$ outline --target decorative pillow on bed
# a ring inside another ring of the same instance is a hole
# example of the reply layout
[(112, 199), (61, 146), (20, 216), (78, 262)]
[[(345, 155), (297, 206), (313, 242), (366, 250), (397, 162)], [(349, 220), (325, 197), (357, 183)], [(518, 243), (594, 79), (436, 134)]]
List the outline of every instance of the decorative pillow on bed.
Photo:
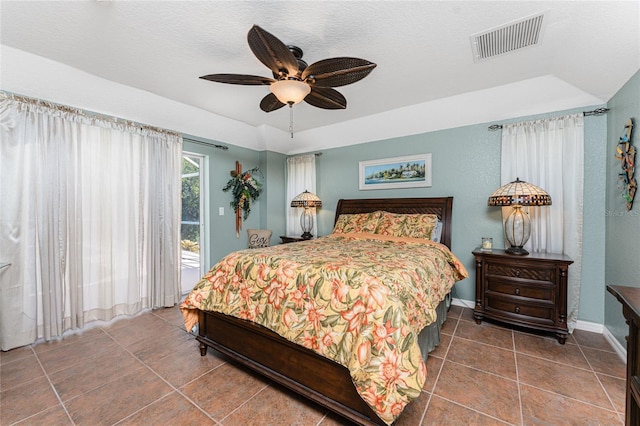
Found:
[(382, 210), (369, 213), (349, 214), (342, 214), (339, 216), (334, 228), (333, 233), (375, 233), (382, 215)]
[(248, 239), (248, 248), (255, 248), (270, 247), (270, 239), (272, 234), (272, 230), (254, 229), (247, 229)]
[(407, 237), (427, 239), (431, 239), (433, 231), (438, 221), (438, 216), (435, 214), (401, 214), (386, 212), (383, 213), (375, 233), (383, 235), (389, 235), (399, 237)]

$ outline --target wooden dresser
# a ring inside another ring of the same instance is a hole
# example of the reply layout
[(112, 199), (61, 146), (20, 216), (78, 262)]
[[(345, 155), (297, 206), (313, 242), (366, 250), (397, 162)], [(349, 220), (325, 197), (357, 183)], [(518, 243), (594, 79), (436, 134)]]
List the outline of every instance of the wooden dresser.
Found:
[(560, 254), (537, 253), (521, 256), (506, 254), (504, 250), (494, 249), (490, 253), (477, 249), (473, 251), (476, 262), (476, 299), (474, 311), (474, 318), (479, 325), (484, 317), (515, 325), (554, 333), (561, 344), (565, 343), (568, 334), (567, 321), (567, 289), (568, 267), (573, 261), (567, 256)]
[(612, 285), (608, 285), (607, 290), (617, 298), (622, 304), (623, 310), (623, 314), (629, 326), (629, 333), (627, 337), (627, 362), (626, 395), (625, 424), (634, 426), (640, 424), (640, 322), (640, 288)]

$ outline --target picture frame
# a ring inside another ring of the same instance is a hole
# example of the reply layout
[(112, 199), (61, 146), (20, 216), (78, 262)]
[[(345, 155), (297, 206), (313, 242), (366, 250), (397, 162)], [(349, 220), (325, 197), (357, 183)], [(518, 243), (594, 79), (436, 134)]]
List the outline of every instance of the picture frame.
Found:
[(381, 159), (377, 160), (359, 161), (359, 190), (398, 189), (424, 187), (432, 187), (432, 157), (431, 153), (425, 153), (416, 155)]

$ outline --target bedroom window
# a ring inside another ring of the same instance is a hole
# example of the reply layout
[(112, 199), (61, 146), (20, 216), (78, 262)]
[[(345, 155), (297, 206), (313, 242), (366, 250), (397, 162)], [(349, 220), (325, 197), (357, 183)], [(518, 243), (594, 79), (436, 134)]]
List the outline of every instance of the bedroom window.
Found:
[(206, 249), (205, 238), (205, 231), (204, 196), (203, 179), (205, 159), (203, 155), (183, 152), (182, 163), (182, 208), (181, 231), (181, 289), (184, 294), (190, 291), (204, 273), (203, 269)]

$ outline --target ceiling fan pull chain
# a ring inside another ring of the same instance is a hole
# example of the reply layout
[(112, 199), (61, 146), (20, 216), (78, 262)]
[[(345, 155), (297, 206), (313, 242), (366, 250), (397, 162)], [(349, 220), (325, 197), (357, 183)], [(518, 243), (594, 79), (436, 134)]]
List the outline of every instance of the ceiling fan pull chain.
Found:
[(292, 139), (293, 137), (293, 103), (289, 103), (290, 113), (290, 124), (289, 129), (291, 137)]

